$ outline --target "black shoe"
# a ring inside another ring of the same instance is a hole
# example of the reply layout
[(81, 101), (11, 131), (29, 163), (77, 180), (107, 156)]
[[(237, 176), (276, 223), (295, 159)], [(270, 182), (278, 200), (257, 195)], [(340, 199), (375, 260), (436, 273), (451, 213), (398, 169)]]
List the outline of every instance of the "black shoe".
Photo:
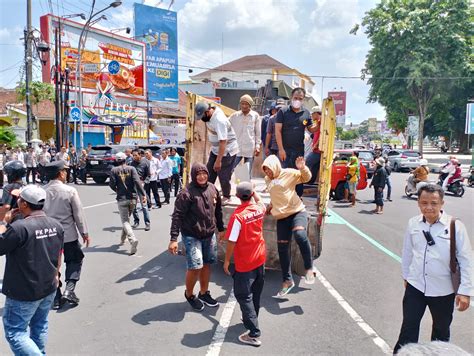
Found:
[(146, 224), (145, 229), (145, 231), (150, 231), (150, 224), (148, 224), (150, 223)]
[(65, 301), (73, 305), (78, 305), (80, 300), (79, 299), (75, 294), (74, 291), (70, 291), (66, 290), (61, 298)]
[(134, 229), (138, 227), (139, 226), (139, 222), (134, 222), (134, 225), (133, 223), (132, 228), (134, 228)]
[(392, 199), (391, 198), (387, 198), (388, 201), (391, 202), (392, 202)]
[(209, 291), (208, 291), (204, 294), (199, 293), (198, 298), (205, 304), (210, 307), (217, 307), (219, 304), (216, 300), (212, 298)]
[(62, 296), (56, 296), (53, 302), (52, 310), (59, 310), (64, 304), (64, 300), (63, 302)]
[(201, 301), (200, 299), (196, 298), (195, 294), (190, 297), (186, 296), (186, 290), (184, 294), (186, 299), (193, 309), (197, 311), (201, 311), (204, 309), (204, 305)]

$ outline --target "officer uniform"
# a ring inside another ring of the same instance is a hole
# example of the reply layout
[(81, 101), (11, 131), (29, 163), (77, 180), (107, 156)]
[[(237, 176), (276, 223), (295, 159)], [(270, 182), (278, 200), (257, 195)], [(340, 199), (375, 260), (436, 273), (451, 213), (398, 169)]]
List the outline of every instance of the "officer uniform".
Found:
[(75, 188), (63, 183), (59, 179), (55, 179), (60, 171), (67, 169), (67, 165), (63, 161), (59, 160), (47, 164), (45, 168), (49, 177), (52, 179), (45, 187), (47, 195), (44, 207), (44, 210), (47, 215), (58, 220), (62, 225), (64, 229), (64, 260), (66, 267), (65, 273), (66, 289), (61, 299), (61, 291), (59, 287), (55, 302), (55, 307), (60, 307), (59, 300), (63, 302), (67, 301), (73, 304), (79, 304), (79, 299), (74, 293), (75, 286), (80, 277), (84, 255), (81, 248), (78, 231), (84, 239), (88, 237), (88, 232), (81, 201)]

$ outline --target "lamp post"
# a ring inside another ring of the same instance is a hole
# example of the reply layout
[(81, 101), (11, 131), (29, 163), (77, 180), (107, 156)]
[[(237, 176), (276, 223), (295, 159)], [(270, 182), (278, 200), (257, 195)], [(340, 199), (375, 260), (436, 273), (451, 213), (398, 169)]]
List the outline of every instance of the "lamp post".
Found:
[[(115, 8), (121, 5), (123, 1), (113, 1), (110, 5), (103, 9), (91, 15), (84, 25), (80, 34), (78, 46), (78, 56), (76, 70), (76, 85), (78, 85), (78, 90), (77, 90), (79, 102), (80, 113), (80, 145), (81, 151), (84, 147), (83, 136), (83, 121), (82, 117), (83, 111), (82, 85), (81, 64), (81, 52), (82, 48), (85, 44), (89, 27), (94, 18), (98, 15), (110, 8)], [(74, 135), (74, 140), (76, 135), (76, 129)], [(84, 41), (82, 40), (84, 36)]]

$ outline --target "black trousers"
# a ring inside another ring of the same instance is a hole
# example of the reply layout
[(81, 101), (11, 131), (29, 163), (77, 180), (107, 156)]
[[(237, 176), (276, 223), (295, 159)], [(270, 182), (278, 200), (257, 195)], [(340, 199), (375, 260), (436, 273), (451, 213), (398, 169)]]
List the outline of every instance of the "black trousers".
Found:
[(36, 183), (36, 179), (37, 169), (36, 167), (27, 167), (26, 177), (26, 181), (28, 185), (30, 182), (30, 176), (31, 174), (33, 184)]
[(70, 280), (79, 281), (84, 257), (84, 254), (81, 248), (81, 244), (77, 239), (75, 241), (64, 243), (64, 262), (66, 266), (65, 275), (65, 279), (66, 281)]
[(221, 168), (219, 172), (215, 172), (213, 168), (217, 157), (214, 153), (211, 152), (207, 163), (207, 167), (209, 174), (209, 182), (214, 184), (218, 176), (222, 191), (222, 195), (227, 198), (230, 198), (231, 194), (231, 179), (234, 169), (234, 163), (237, 155), (232, 156), (226, 155), (222, 157), (222, 164)]
[(155, 204), (158, 206), (161, 206), (161, 203), (158, 191), (158, 182), (155, 180), (145, 184), (144, 186), (147, 196), (148, 201), (147, 202), (148, 207), (151, 208), (152, 204), (151, 197), (151, 193), (152, 193), (155, 200)]
[(160, 183), (162, 190), (164, 194), (165, 199), (165, 203), (169, 203), (170, 201), (170, 183), (168, 179), (168, 178), (164, 179), (160, 179)]
[(233, 276), (234, 282), (234, 294), (240, 306), (242, 314), (242, 318), (245, 328), (250, 331), (249, 335), (252, 337), (259, 337), (261, 334), (258, 323), (258, 317), (260, 306), (260, 299), (264, 284), (264, 264), (249, 272), (235, 272)]
[(179, 173), (173, 173), (172, 177), (172, 181), (171, 185), (174, 186), (174, 196), (176, 197), (180, 189), (181, 183), (181, 178)]
[(403, 320), (399, 338), (394, 349), (394, 354), (396, 354), (402, 346), (411, 343), (418, 343), (420, 324), (426, 308), (428, 305), (433, 321), (431, 337), (432, 342), (436, 340), (441, 341), (448, 342), (450, 338), (450, 327), (453, 317), (455, 294), (451, 294), (446, 296), (436, 297), (427, 297), (419, 290), (408, 284), (403, 299)]

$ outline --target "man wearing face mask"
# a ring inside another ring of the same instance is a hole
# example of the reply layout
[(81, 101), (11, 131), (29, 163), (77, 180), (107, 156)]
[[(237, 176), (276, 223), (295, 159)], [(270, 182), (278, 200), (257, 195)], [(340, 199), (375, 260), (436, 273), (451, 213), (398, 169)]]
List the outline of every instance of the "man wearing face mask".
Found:
[(220, 108), (203, 101), (197, 103), (195, 107), (195, 118), (203, 120), (206, 124), (209, 142), (211, 143), (211, 150), (207, 164), (207, 168), (209, 173), (209, 182), (214, 183), (218, 176), (220, 183), (223, 197), (222, 201), (222, 205), (228, 204), (231, 194), (231, 178), (234, 168), (234, 164), (236, 157), (239, 152), (239, 148), (234, 130), (229, 120)]
[[(314, 124), (309, 111), (303, 107), (303, 103), (306, 93), (304, 88), (298, 87), (292, 90), (291, 102), (290, 106), (283, 108), (276, 115), (275, 134), (278, 147), (278, 154), (284, 168), (296, 168), (295, 163), (297, 157), (304, 156), (304, 140), (305, 128), (311, 133), (317, 132), (318, 124)], [(296, 185), (297, 194), (302, 197), (303, 191), (303, 184)]]

